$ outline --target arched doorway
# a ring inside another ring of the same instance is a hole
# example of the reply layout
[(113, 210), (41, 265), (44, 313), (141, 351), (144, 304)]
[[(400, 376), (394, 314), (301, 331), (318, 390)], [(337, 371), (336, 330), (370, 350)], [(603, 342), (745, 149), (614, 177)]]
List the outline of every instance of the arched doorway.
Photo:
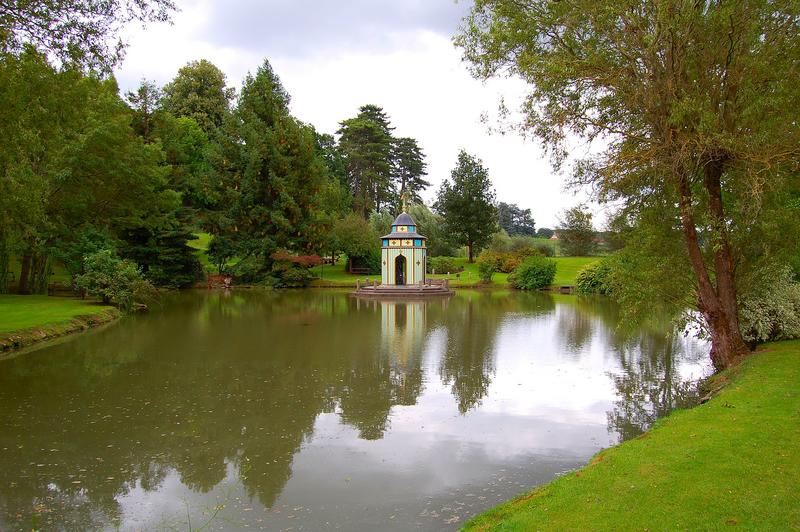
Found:
[(404, 255), (399, 255), (395, 260), (395, 285), (406, 285), (406, 259)]

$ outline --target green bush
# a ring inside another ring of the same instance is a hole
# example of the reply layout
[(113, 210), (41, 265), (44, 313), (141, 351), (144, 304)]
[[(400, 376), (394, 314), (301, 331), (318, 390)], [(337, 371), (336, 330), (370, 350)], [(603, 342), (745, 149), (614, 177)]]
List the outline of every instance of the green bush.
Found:
[(740, 322), (740, 329), (745, 340), (753, 344), (770, 341), (800, 338), (800, 285), (794, 281), (794, 275), (791, 268), (765, 268), (751, 284), (751, 289), (741, 295), (739, 312)]
[(524, 290), (536, 290), (548, 287), (554, 280), (557, 268), (557, 263), (553, 260), (540, 255), (535, 255), (528, 258), (516, 269), (509, 275), (508, 282), (512, 287)]
[(458, 265), (456, 258), (443, 256), (439, 257), (432, 257), (427, 260), (428, 273), (433, 273), (434, 271), (438, 274), (457, 273), (463, 271), (463, 267)]
[(604, 260), (600, 260), (586, 266), (578, 273), (576, 281), (576, 291), (581, 294), (598, 294), (609, 295), (611, 292), (611, 267), (608, 261)]
[(478, 273), (481, 282), (487, 283), (491, 282), (493, 276), (499, 269), (503, 261), (503, 255), (492, 251), (485, 251), (480, 254), (476, 261)]
[(554, 256), (554, 249), (553, 245), (542, 243), (536, 243), (535, 248), (537, 252), (546, 257), (550, 257)]
[(284, 251), (279, 251), (272, 254), (273, 263), (271, 271), (271, 285), (277, 288), (301, 288), (309, 286), (315, 277), (310, 270), (311, 267), (321, 264), (322, 260), (318, 255), (297, 255)]
[(105, 249), (88, 255), (84, 259), (84, 274), (77, 276), (76, 285), (91, 294), (101, 298), (104, 303), (114, 305), (125, 311), (131, 310), (136, 303), (141, 303), (152, 296), (155, 291), (149, 282), (145, 280), (138, 266), (133, 261), (120, 259), (115, 252), (109, 249)]
[(368, 270), (368, 274), (381, 274), (381, 253), (379, 249), (370, 251), (363, 255), (353, 256), (349, 257), (352, 263), (352, 268), (365, 268)]

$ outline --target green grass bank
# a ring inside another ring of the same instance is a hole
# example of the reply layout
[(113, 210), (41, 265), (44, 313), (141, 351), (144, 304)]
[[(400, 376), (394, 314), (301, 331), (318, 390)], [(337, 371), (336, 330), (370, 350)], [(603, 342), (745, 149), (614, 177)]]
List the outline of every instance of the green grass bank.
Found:
[(598, 453), (585, 468), (566, 475), (470, 520), (463, 529), (471, 531), (562, 530), (800, 530), (800, 340), (766, 345), (751, 356), (741, 366), (715, 377), (728, 385), (707, 403), (688, 410), (678, 411), (657, 422), (652, 430), (638, 438)]
[(120, 316), (115, 308), (94, 302), (71, 298), (39, 296), (0, 295), (0, 352), (25, 347), (35, 343), (83, 330), (112, 321)]
[[(318, 266), (312, 269), (313, 273), (319, 277), (313, 286), (346, 287), (354, 287), (357, 279), (364, 280), (364, 279), (380, 281), (381, 275), (357, 275), (348, 273), (345, 268), (346, 260), (340, 260), (337, 264), (333, 265)], [(461, 273), (446, 275), (439, 274), (427, 276), (436, 279), (449, 278), (451, 287), (461, 288), (482, 286), (487, 287), (508, 287), (508, 274), (502, 273), (497, 273), (493, 276), (492, 283), (487, 285), (481, 285), (476, 263), (469, 264), (466, 258), (458, 258), (455, 262), (465, 269)], [(578, 272), (585, 266), (598, 260), (600, 257), (553, 257), (557, 264), (557, 271), (553, 286), (571, 286), (575, 284)]]

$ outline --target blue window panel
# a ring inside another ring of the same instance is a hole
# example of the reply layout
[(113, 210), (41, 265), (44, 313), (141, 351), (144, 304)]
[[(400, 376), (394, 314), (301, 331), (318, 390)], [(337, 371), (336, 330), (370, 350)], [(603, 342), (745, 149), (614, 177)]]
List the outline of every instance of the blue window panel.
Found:
[(419, 239), (415, 239), (414, 244), (417, 247), (421, 247), (421, 240)]
[(384, 239), (383, 241), (383, 245), (384, 247), (388, 247), (389, 245), (389, 241), (388, 239)]

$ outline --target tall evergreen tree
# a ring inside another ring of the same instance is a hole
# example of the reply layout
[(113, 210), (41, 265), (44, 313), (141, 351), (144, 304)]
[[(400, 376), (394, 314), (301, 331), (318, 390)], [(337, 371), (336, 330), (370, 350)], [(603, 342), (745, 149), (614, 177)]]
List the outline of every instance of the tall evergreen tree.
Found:
[(320, 244), (324, 228), (320, 222), (319, 196), (324, 184), (325, 167), (315, 148), (314, 130), (290, 116), (288, 108), (290, 97), (266, 59), (254, 76), (248, 75), (244, 81), (236, 109), (232, 130), (233, 135), (228, 141), (228, 153), (237, 160), (228, 170), (234, 173), (228, 178), (236, 194), (231, 204), (229, 214), (232, 224), (225, 236), (234, 239), (240, 256), (257, 256), (262, 258), (265, 268), (270, 266), (272, 253), (279, 249), (294, 251), (316, 251)]
[(446, 232), (451, 235), (458, 244), (467, 246), (469, 263), (473, 262), (475, 250), (485, 246), (493, 233), (497, 231), (497, 213), (494, 205), (495, 196), (488, 173), (481, 160), (461, 149), (456, 166), (451, 173), (452, 181), (445, 179), (441, 185), (434, 208), (443, 217)]
[(408, 200), (417, 203), (422, 203), (421, 192), (431, 184), (423, 178), (427, 175), (427, 165), (424, 154), (415, 139), (407, 137), (402, 137), (394, 140), (392, 147), (392, 169), (394, 188), (397, 192), (395, 203), (396, 209), (400, 207), (400, 195), (405, 193)]
[(357, 116), (342, 122), (337, 133), (340, 134), (339, 146), (346, 160), (350, 186), (354, 197), (354, 209), (366, 219), (370, 211), (379, 210), (393, 198), (391, 157), (392, 153), (392, 128), (385, 112), (377, 105), (366, 105), (361, 107)]

